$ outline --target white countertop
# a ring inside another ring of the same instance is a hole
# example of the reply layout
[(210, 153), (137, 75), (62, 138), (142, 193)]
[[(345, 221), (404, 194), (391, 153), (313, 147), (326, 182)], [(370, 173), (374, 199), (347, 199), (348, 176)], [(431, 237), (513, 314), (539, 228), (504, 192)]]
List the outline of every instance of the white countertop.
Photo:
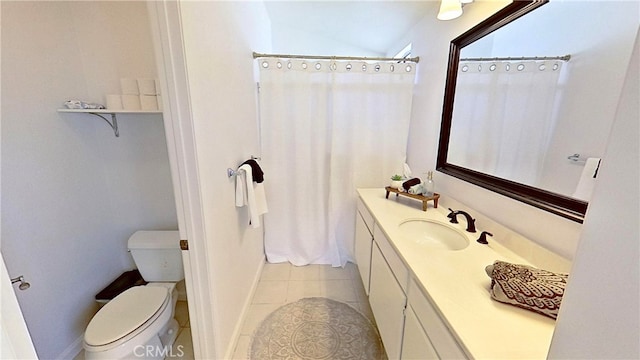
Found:
[[(489, 245), (483, 245), (476, 242), (482, 228), (476, 233), (465, 232), (467, 224), (463, 216), (458, 216), (460, 224), (450, 224), (447, 218), (448, 210), (440, 206), (435, 210), (431, 201), (427, 212), (422, 211), (420, 201), (396, 196), (392, 193), (385, 200), (385, 190), (381, 188), (357, 190), (361, 199), (423, 290), (470, 357), (478, 359), (546, 359), (555, 326), (554, 319), (523, 309), (492, 300), (489, 292), (491, 280), (485, 272), (485, 267), (498, 260), (520, 264), (533, 265), (489, 237)], [(434, 249), (423, 247), (410, 240), (400, 231), (399, 224), (406, 219), (429, 219), (439, 221), (462, 230), (467, 236), (470, 243), (465, 249), (455, 251)]]

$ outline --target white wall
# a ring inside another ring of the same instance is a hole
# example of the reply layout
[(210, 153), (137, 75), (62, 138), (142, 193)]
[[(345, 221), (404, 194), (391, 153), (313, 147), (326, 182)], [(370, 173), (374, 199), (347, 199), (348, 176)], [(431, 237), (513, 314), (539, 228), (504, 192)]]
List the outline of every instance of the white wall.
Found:
[(309, 32), (301, 29), (295, 29), (284, 24), (276, 23), (272, 23), (272, 41), (273, 47), (272, 52), (278, 54), (299, 54), (326, 55), (343, 54), (347, 56), (369, 56), (374, 57), (383, 55), (353, 44), (346, 43), (335, 38), (328, 38), (316, 33)]
[[(260, 156), (259, 149), (256, 84), (252, 51), (271, 51), (269, 17), (261, 2), (182, 2), (180, 6), (192, 112), (201, 193), (210, 273), (213, 277), (212, 305), (217, 358), (229, 358), (232, 353), (235, 337), (240, 329), (243, 312), (251, 301), (252, 290), (264, 260), (263, 228), (253, 229), (248, 226), (247, 208), (235, 208), (235, 180), (227, 177), (226, 168), (235, 168), (252, 155)], [(269, 181), (269, 168), (265, 171), (265, 181)]]
[(583, 232), (559, 315), (548, 358), (580, 358), (635, 359), (640, 358), (640, 268), (638, 260), (640, 232), (638, 221), (640, 217), (640, 149), (638, 140), (640, 111), (638, 100), (640, 96), (640, 39), (636, 38), (634, 53), (628, 71), (608, 146), (604, 156), (598, 183), (596, 184), (585, 222)]
[(177, 225), (162, 118), (156, 115), (118, 117), (121, 136), (115, 139), (112, 129), (102, 120), (89, 115), (55, 113), (69, 97), (101, 103), (105, 93), (119, 92), (119, 78), (124, 77), (155, 77), (155, 65), (145, 3), (134, 2), (2, 2), (2, 210), (2, 251), (11, 276), (23, 275), (32, 285), (28, 291), (18, 291), (18, 298), (40, 358), (72, 358), (81, 347), (80, 339), (89, 320), (96, 310), (94, 295), (124, 271), (134, 267), (126, 248), (127, 239), (136, 229), (175, 229)]

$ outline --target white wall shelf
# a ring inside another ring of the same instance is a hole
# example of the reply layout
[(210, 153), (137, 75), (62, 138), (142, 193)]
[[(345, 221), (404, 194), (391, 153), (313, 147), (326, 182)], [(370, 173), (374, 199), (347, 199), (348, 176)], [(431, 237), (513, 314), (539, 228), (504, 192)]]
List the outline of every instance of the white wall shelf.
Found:
[[(117, 114), (130, 114), (134, 115), (155, 114), (162, 114), (162, 110), (121, 110), (99, 109), (58, 109), (57, 111), (60, 113), (85, 113), (97, 116), (106, 121), (110, 125), (113, 130), (116, 137), (119, 137), (119, 133), (117, 121)], [(105, 117), (101, 114), (111, 114), (111, 122)]]

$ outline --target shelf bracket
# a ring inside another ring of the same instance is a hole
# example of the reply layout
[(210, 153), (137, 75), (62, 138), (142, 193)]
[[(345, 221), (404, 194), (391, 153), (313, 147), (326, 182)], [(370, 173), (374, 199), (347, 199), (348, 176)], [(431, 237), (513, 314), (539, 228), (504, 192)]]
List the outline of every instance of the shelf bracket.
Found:
[(94, 112), (90, 112), (88, 113), (97, 116), (101, 118), (109, 124), (113, 130), (116, 137), (119, 137), (119, 132), (118, 127), (116, 114), (114, 113), (110, 113), (111, 117), (111, 121), (110, 121), (106, 118), (100, 114)]

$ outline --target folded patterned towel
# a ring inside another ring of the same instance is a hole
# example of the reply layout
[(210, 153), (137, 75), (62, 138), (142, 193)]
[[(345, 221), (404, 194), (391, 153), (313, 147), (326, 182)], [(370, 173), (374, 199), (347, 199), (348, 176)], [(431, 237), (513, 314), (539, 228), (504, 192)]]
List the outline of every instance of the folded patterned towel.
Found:
[(405, 181), (402, 186), (403, 187), (405, 191), (407, 191), (413, 186), (421, 183), (421, 180), (418, 178), (412, 178), (412, 179)]
[(491, 295), (493, 299), (539, 313), (556, 319), (569, 274), (556, 273), (523, 265), (518, 265), (496, 260), (493, 265), (486, 266), (485, 270), (491, 279)]

